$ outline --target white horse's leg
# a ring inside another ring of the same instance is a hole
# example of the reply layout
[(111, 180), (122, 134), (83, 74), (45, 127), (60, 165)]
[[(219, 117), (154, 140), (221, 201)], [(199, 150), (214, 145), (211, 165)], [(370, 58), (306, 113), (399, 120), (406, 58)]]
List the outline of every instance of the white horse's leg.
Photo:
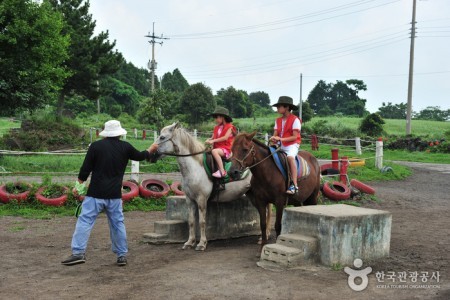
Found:
[(188, 220), (189, 230), (189, 236), (188, 241), (184, 244), (182, 248), (183, 250), (192, 248), (195, 244), (196, 240), (195, 239), (196, 234), (195, 233), (195, 205), (187, 196), (186, 198), (186, 202), (188, 206), (189, 210), (189, 216)]
[(196, 249), (194, 249), (198, 251), (202, 251), (206, 250), (207, 243), (206, 232), (206, 198), (205, 200), (201, 199), (198, 200), (204, 200), (198, 202), (199, 222), (200, 230), (200, 234), (201, 236), (200, 241), (197, 245)]

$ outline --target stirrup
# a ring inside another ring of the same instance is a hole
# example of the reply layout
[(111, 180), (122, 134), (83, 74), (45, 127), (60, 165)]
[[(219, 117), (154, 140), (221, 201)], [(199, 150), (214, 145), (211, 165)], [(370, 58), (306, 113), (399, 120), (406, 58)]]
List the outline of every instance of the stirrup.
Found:
[(290, 185), (288, 189), (286, 190), (286, 194), (294, 195), (296, 192), (297, 190), (298, 192), (298, 188), (296, 189), (294, 185)]

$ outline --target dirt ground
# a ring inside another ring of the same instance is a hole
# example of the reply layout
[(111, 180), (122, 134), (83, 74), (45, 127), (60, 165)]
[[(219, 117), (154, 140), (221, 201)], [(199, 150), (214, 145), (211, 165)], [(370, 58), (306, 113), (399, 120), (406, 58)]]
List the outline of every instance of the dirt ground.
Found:
[[(70, 254), (70, 243), (76, 219), (72, 217), (60, 217), (49, 220), (34, 220), (12, 217), (0, 217), (0, 299), (7, 299), (234, 299), (450, 299), (450, 270), (449, 265), (450, 238), (449, 234), (450, 224), (450, 166), (440, 166), (424, 164), (413, 164), (414, 175), (404, 181), (372, 183), (382, 203), (369, 203), (366, 207), (387, 210), (393, 213), (391, 256), (378, 262), (365, 262), (364, 266), (370, 265), (373, 270), (369, 277), (369, 287), (363, 291), (356, 293), (347, 286), (347, 276), (343, 270), (334, 271), (327, 267), (312, 266), (299, 269), (275, 272), (256, 267), (256, 237), (209, 242), (207, 252), (201, 253), (190, 250), (180, 250), (180, 245), (150, 245), (141, 243), (142, 233), (153, 231), (153, 222), (164, 218), (164, 213), (158, 212), (151, 213), (135, 212), (126, 213), (126, 222), (129, 246), (129, 264), (125, 267), (117, 267), (111, 251), (107, 221), (102, 213), (91, 235), (85, 264), (68, 267), (61, 265), (60, 261)], [(426, 288), (381, 288), (374, 274), (381, 271), (388, 272), (440, 272), (438, 287)]]

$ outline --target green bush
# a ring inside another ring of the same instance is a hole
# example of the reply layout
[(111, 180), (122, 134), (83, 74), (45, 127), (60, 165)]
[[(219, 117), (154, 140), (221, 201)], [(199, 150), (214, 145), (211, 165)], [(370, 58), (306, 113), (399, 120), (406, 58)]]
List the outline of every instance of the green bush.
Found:
[(359, 128), (361, 132), (368, 135), (369, 136), (375, 137), (380, 136), (383, 132), (383, 124), (385, 124), (385, 122), (382, 118), (378, 113), (372, 113), (364, 118), (361, 123), (360, 128)]

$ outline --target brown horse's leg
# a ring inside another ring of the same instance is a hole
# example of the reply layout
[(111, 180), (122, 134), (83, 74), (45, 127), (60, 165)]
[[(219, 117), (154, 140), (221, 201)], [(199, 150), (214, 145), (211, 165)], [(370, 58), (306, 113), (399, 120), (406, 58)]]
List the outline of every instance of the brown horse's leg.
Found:
[(265, 205), (261, 203), (257, 203), (258, 205), (257, 209), (259, 213), (260, 217), (261, 240), (261, 243), (259, 251), (257, 254), (257, 257), (260, 257), (263, 246), (267, 243), (266, 220), (266, 205)]
[[(270, 238), (271, 227), (272, 209), (272, 204), (270, 203), (267, 204), (266, 221), (266, 235), (268, 241)], [(258, 241), (258, 244), (261, 244), (262, 238), (262, 236), (261, 236)]]
[(284, 207), (284, 203), (280, 202), (282, 201), (277, 201), (276, 206), (276, 218), (275, 225), (276, 237), (278, 237), (281, 233), (281, 224), (283, 211)]

